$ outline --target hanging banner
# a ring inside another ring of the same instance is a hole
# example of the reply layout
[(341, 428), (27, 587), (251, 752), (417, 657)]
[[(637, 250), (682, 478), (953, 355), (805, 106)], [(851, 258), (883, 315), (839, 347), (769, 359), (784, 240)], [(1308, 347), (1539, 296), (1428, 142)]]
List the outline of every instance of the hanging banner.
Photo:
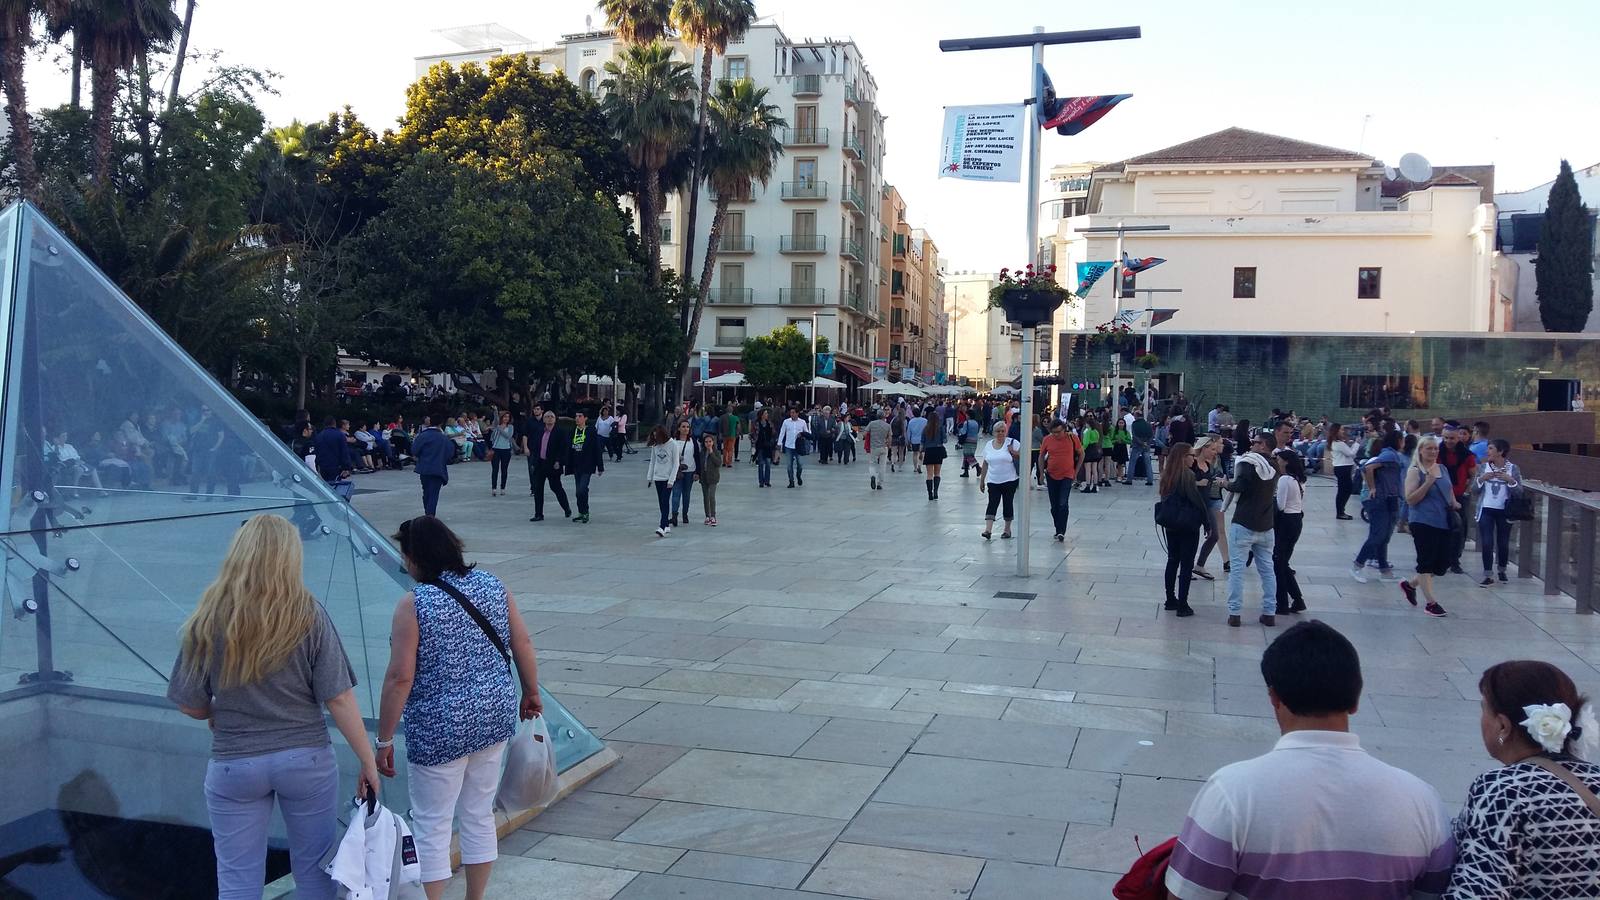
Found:
[(700, 380), (703, 381), (710, 379), (710, 359), (709, 350), (702, 348), (699, 353)]
[(880, 358), (874, 358), (872, 366), (872, 375), (874, 380), (882, 380), (886, 379), (887, 375), (888, 362), (887, 358), (878, 357)]
[(996, 182), (1017, 182), (1021, 180), (1023, 123), (1027, 108), (1020, 104), (1002, 105), (946, 107), (939, 177)]
[(1051, 95), (1052, 108), (1041, 107), (1041, 113), (1047, 116), (1040, 126), (1046, 129), (1055, 128), (1059, 134), (1069, 136), (1078, 134), (1095, 123), (1120, 102), (1133, 96), (1130, 94), (1073, 97), (1057, 99)]
[(830, 377), (834, 374), (835, 368), (835, 364), (834, 353), (817, 353), (816, 374), (820, 376)]
[(915, 382), (916, 370), (909, 366), (903, 366), (901, 373), (901, 382), (906, 383)]
[(1114, 263), (1109, 261), (1076, 262), (1078, 286), (1074, 293), (1079, 296), (1084, 296), (1103, 275), (1110, 270)]

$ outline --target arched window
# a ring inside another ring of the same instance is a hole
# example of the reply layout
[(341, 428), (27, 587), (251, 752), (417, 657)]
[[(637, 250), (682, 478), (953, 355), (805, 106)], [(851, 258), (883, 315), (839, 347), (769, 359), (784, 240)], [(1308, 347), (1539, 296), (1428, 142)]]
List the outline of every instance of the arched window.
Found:
[(591, 69), (585, 71), (581, 78), (581, 88), (587, 95), (594, 96), (597, 92), (597, 76), (595, 71)]

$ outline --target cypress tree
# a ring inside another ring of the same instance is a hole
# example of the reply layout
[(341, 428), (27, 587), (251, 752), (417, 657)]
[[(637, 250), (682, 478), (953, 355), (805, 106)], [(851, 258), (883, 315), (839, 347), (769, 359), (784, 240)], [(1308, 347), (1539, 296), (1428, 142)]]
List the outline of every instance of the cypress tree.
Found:
[(1552, 187), (1543, 217), (1535, 267), (1537, 297), (1541, 321), (1547, 332), (1578, 332), (1584, 329), (1593, 307), (1594, 220), (1590, 211), (1583, 205), (1571, 167), (1566, 160), (1562, 160), (1559, 174)]

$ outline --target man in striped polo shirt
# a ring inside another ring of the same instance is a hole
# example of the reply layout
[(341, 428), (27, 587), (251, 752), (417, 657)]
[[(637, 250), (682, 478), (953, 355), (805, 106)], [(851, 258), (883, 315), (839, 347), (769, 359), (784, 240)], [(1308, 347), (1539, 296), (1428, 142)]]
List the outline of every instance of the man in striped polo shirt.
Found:
[(1260, 665), (1282, 736), (1270, 753), (1218, 769), (1197, 794), (1172, 855), (1165, 886), (1178, 900), (1400, 900), (1437, 897), (1446, 889), (1454, 856), (1450, 824), (1438, 793), (1417, 777), (1367, 755), (1349, 729), (1349, 716), (1356, 711), (1363, 684), (1357, 650), (1343, 635), (1315, 619), (1298, 624), (1281, 634), (1266, 650)]

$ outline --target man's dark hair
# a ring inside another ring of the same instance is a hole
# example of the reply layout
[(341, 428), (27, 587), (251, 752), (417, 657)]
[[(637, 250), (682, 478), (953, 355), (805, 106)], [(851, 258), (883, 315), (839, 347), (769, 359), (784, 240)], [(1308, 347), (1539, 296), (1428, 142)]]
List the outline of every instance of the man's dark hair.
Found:
[(332, 415), (324, 418), (323, 427), (326, 428), (333, 428), (337, 427), (337, 421)]
[(1359, 657), (1355, 647), (1344, 635), (1318, 619), (1298, 623), (1282, 633), (1268, 646), (1261, 660), (1261, 671), (1266, 684), (1291, 712), (1299, 716), (1317, 716), (1351, 712), (1357, 708), (1363, 687)]
[(1495, 447), (1501, 453), (1502, 457), (1509, 457), (1511, 450), (1511, 445), (1508, 440), (1501, 438), (1489, 439), (1489, 445)]
[(1489, 423), (1482, 421), (1473, 423), (1473, 427), (1474, 431), (1486, 438), (1491, 434), (1491, 429)]
[(1403, 435), (1393, 430), (1384, 432), (1381, 438), (1381, 449), (1393, 449), (1397, 451), (1401, 449), (1403, 442)]

